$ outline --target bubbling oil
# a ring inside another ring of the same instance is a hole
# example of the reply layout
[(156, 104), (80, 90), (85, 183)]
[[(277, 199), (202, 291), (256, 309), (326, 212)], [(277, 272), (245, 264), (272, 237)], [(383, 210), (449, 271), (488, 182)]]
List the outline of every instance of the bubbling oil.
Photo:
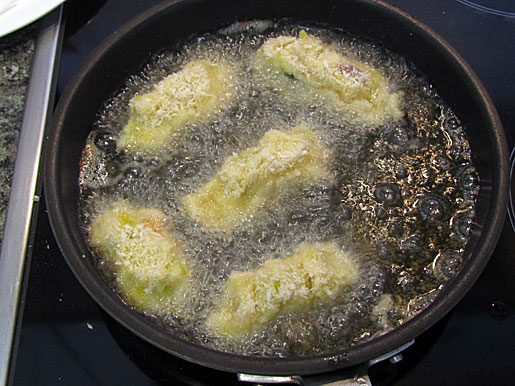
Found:
[[(128, 199), (135, 204), (162, 209), (169, 219), (169, 228), (185, 241), (186, 255), (192, 266), (194, 283), (184, 319), (169, 315), (147, 315), (176, 335), (198, 344), (228, 352), (265, 356), (312, 355), (349, 347), (370, 339), (398, 326), (426, 307), (459, 269), (475, 218), (474, 210), (479, 188), (478, 176), (471, 161), (470, 148), (460, 121), (415, 68), (401, 57), (339, 31), (281, 21), (235, 24), (214, 34), (196, 37), (187, 42), (177, 51), (158, 55), (107, 102), (99, 115), (85, 147), (79, 183), (81, 194), (81, 220), (86, 238), (92, 218), (119, 199)], [(304, 185), (295, 192), (284, 193), (229, 236), (205, 229), (186, 216), (180, 200), (186, 195), (196, 191), (214, 175), (228, 156), (255, 145), (268, 130), (288, 128), (301, 123), (313, 128), (332, 153), (330, 164), (332, 179)], [(360, 278), (331, 304), (315, 304), (308, 311), (281, 315), (262, 332), (238, 342), (215, 336), (205, 328), (204, 322), (231, 271), (257, 269), (266, 259), (287, 257), (300, 242), (313, 242), (332, 240), (351, 253), (360, 269)], [(332, 109), (324, 96), (307, 92), (301, 83), (286, 77), (270, 81), (270, 74), (258, 72), (252, 65), (252, 56), (266, 39), (282, 35), (297, 35), (302, 28), (330, 43), (344, 54), (373, 66), (386, 76), (392, 92), (402, 92), (405, 117), (399, 121), (387, 121), (378, 125), (357, 122), (343, 111)], [(128, 102), (133, 95), (150, 91), (157, 82), (196, 58), (228, 62), (234, 69), (234, 79), (238, 79), (236, 101), (216, 114), (210, 121), (191, 124), (171, 142), (165, 155), (146, 157), (117, 151), (116, 140), (128, 116)], [(114, 270), (92, 251), (102, 276), (112, 284)]]

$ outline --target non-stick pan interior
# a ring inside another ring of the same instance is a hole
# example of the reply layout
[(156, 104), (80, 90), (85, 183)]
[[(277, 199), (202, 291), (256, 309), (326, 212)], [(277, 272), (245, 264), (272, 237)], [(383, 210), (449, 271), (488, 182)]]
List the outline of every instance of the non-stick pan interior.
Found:
[[(501, 125), (491, 102), (476, 78), (455, 52), (428, 29), (394, 8), (374, 1), (248, 0), (187, 0), (164, 2), (136, 18), (105, 41), (87, 61), (72, 81), (62, 97), (55, 115), (46, 153), (45, 188), (51, 223), (62, 252), (77, 277), (97, 302), (116, 319), (138, 335), (163, 349), (186, 359), (208, 366), (229, 371), (268, 374), (298, 374), (317, 373), (359, 363), (393, 349), (424, 331), (451, 309), (471, 286), (485, 265), (494, 246), (504, 217), (507, 186), (507, 157)], [(460, 273), (429, 308), (404, 325), (376, 340), (341, 352), (319, 357), (282, 359), (252, 358), (215, 352), (175, 338), (126, 306), (102, 280), (88, 257), (89, 253), (79, 227), (78, 202), (79, 197), (78, 180), (80, 154), (97, 114), (106, 100), (116, 92), (132, 74), (137, 74), (151, 56), (163, 50), (171, 50), (191, 35), (213, 31), (237, 21), (260, 19), (279, 19), (286, 17), (302, 21), (324, 23), (376, 42), (393, 51), (405, 56), (423, 72), (446, 102), (452, 107), (466, 128), (476, 166), (480, 177), (481, 189), (477, 212), (477, 226), (466, 253), (468, 257)]]

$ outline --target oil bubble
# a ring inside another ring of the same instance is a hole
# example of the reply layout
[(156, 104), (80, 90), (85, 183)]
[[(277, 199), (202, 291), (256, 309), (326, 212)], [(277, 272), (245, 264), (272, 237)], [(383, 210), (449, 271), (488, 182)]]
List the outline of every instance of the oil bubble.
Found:
[(462, 262), (462, 258), (461, 254), (454, 252), (443, 252), (438, 254), (433, 263), (433, 272), (435, 276), (443, 280), (448, 280), (455, 276), (459, 270), (461, 266)]
[(107, 131), (100, 131), (95, 135), (94, 142), (95, 146), (100, 150), (107, 153), (114, 153), (117, 148), (117, 141), (116, 136), (114, 133)]
[(121, 165), (113, 162), (106, 165), (106, 169), (109, 177), (113, 178), (117, 176), (120, 172)]
[(376, 185), (374, 192), (374, 197), (380, 202), (387, 206), (398, 206), (401, 202), (401, 196), (399, 186), (395, 183), (380, 183)]
[(464, 151), (463, 147), (457, 144), (453, 144), (448, 151), (448, 156), (452, 159), (456, 160), (460, 160), (464, 158)]
[(463, 213), (459, 213), (453, 217), (452, 221), (451, 219), (452, 226), (454, 230), (460, 239), (465, 240), (469, 237), (474, 225), (475, 221), (473, 214), (468, 212)]
[(468, 168), (461, 172), (459, 176), (459, 180), (461, 188), (465, 191), (473, 191), (477, 189), (479, 185), (477, 174), (473, 168)]
[(141, 168), (139, 167), (131, 167), (127, 169), (126, 169), (124, 173), (125, 178), (129, 179), (133, 179), (140, 178), (143, 174), (143, 172)]
[(444, 124), (445, 129), (450, 130), (448, 131), (453, 131), (459, 128), (459, 123), (455, 117), (451, 117), (446, 120)]
[(396, 126), (390, 134), (388, 138), (390, 143), (394, 148), (399, 149), (405, 147), (410, 139), (410, 135), (408, 129), (402, 126)]
[(396, 178), (400, 179), (404, 179), (408, 177), (409, 173), (407, 168), (403, 165), (399, 165), (395, 170), (395, 174)]
[(379, 206), (380, 207), (376, 207), (375, 210), (376, 218), (379, 220), (383, 220), (387, 218), (388, 214), (387, 212), (384, 208)]
[(436, 195), (426, 195), (418, 200), (415, 204), (418, 210), (419, 217), (425, 221), (432, 222), (440, 220), (446, 216), (446, 208), (447, 206), (443, 198)]
[(398, 222), (390, 222), (388, 225), (388, 232), (389, 236), (394, 237), (401, 237), (404, 231), (404, 227), (402, 223)]
[(437, 155), (434, 159), (433, 164), (436, 165), (434, 166), (440, 170), (445, 171), (449, 170), (451, 167), (451, 162), (450, 160), (447, 156), (443, 155)]

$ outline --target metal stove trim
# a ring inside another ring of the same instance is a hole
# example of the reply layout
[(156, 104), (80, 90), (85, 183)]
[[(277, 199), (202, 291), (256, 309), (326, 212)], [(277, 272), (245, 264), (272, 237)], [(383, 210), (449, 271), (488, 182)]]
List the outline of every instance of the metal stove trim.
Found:
[(50, 101), (54, 86), (54, 71), (57, 60), (56, 56), (60, 43), (63, 5), (59, 7), (43, 18), (40, 24), (27, 92), (13, 179), (0, 258), (0, 318), (0, 385), (6, 385), (8, 381), (8, 375), (13, 346), (22, 280), (34, 202), (38, 199), (35, 192), (45, 127), (49, 113)]

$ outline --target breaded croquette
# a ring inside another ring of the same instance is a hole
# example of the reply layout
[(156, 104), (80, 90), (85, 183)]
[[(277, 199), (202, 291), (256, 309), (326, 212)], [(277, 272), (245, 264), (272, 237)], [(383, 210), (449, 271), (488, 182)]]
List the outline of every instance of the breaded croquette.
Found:
[(159, 313), (174, 313), (184, 299), (188, 284), (190, 270), (186, 261), (181, 243), (176, 237), (167, 230), (164, 213), (160, 210), (133, 206), (125, 201), (121, 201), (97, 215), (92, 222), (89, 233), (89, 243), (114, 271), (116, 286), (124, 300), (130, 305), (141, 311), (149, 311)]
[(118, 148), (133, 153), (140, 152), (154, 154), (162, 152), (169, 144), (171, 139), (187, 125), (196, 122), (207, 120), (212, 115), (229, 104), (235, 93), (235, 85), (231, 67), (227, 64), (215, 63), (205, 60), (197, 60), (187, 64), (181, 70), (166, 77), (157, 84), (151, 92), (133, 97), (129, 103), (130, 113), (127, 125), (123, 128), (118, 141)]
[(232, 155), (226, 159), (218, 173), (198, 191), (184, 197), (182, 201), (188, 215), (201, 223), (205, 227), (220, 231), (231, 232), (234, 227), (238, 226), (267, 202), (273, 202), (282, 192), (309, 181), (315, 181), (328, 177), (327, 167), (328, 151), (320, 142), (316, 135), (306, 126), (300, 125), (288, 131), (269, 130), (255, 147), (248, 148), (241, 153)]
[(329, 96), (336, 104), (344, 107), (354, 113), (355, 119), (370, 121), (382, 121), (386, 116), (395, 119), (401, 118), (403, 114), (400, 108), (400, 93), (388, 93), (388, 81), (380, 72), (368, 65), (343, 55), (332, 47), (324, 43), (318, 38), (301, 31), (299, 37), (283, 36), (267, 40), (258, 51), (256, 57), (257, 63), (261, 66), (270, 68), (278, 72), (289, 76)]
[(256, 333), (263, 329), (280, 314), (290, 312), (297, 312), (307, 310), (315, 302), (327, 302), (335, 299), (343, 289), (354, 282), (358, 275), (358, 268), (347, 252), (344, 252), (335, 242), (321, 242), (319, 243), (301, 243), (291, 257), (280, 259), (272, 259), (267, 261), (258, 269), (246, 272), (238, 271), (232, 272), (225, 286), (219, 303), (206, 320), (207, 327), (217, 335), (230, 337), (236, 339), (244, 337), (248, 333)]

